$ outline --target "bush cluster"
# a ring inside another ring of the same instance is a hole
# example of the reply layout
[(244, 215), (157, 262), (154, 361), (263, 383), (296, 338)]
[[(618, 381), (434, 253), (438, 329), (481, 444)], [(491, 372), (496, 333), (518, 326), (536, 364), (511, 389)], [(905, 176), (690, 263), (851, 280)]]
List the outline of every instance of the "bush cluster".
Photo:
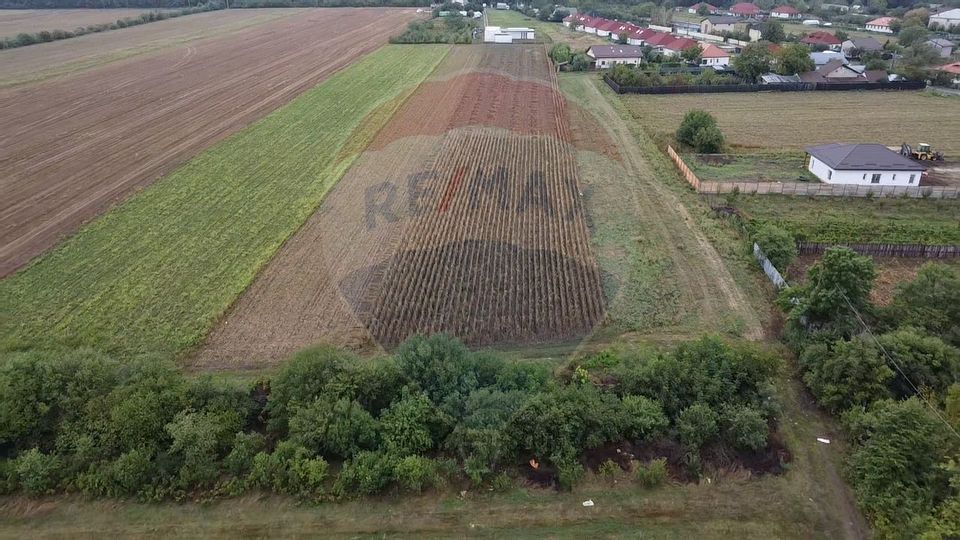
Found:
[(77, 28), (71, 31), (62, 30), (42, 31), (34, 33), (19, 33), (16, 37), (0, 40), (0, 49), (8, 49), (71, 38), (89, 34), (129, 27), (186, 15), (215, 10), (223, 9), (223, 5), (219, 0), (215, 0), (195, 6), (171, 11), (151, 11), (135, 17), (127, 17), (111, 23), (106, 23)]
[[(452, 338), (439, 336), (410, 338), (390, 357), (367, 362), (332, 348), (310, 348), (297, 353), (274, 378), (250, 386), (185, 376), (171, 365), (151, 356), (120, 361), (92, 351), (9, 353), (0, 361), (0, 486), (3, 491), (38, 495), (69, 490), (102, 497), (136, 497), (147, 500), (201, 498), (261, 490), (306, 498), (363, 496), (390, 490), (421, 492), (461, 476), (479, 485), (508, 486), (510, 477), (533, 461), (561, 487), (570, 488), (585, 474), (584, 457), (587, 451), (609, 443), (644, 444), (664, 437), (680, 441), (693, 456), (705, 445), (721, 445), (736, 451), (755, 451), (765, 448), (773, 415), (766, 388), (775, 365), (768, 356), (709, 337), (657, 356), (616, 357), (607, 367), (622, 382), (611, 388), (595, 385), (588, 376), (566, 383), (538, 364), (508, 363), (487, 353), (474, 353)], [(664, 465), (654, 462), (638, 473), (643, 484), (656, 485), (666, 477)]]
[(425, 21), (414, 21), (410, 23), (403, 33), (390, 38), (390, 42), (396, 44), (413, 44), (436, 43), (465, 44), (473, 43), (473, 32), (478, 24), (471, 18), (458, 15), (436, 18)]
[(733, 76), (720, 74), (711, 68), (704, 69), (698, 74), (685, 73), (663, 74), (659, 68), (654, 70), (623, 64), (618, 64), (611, 69), (608, 76), (621, 87), (691, 86), (703, 86), (716, 85), (739, 84), (739, 80)]
[(960, 317), (960, 271), (951, 266), (929, 263), (921, 268), (915, 280), (900, 284), (888, 306), (877, 307), (870, 300), (870, 292), (876, 273), (872, 261), (845, 248), (833, 248), (809, 270), (805, 285), (786, 289), (779, 301), (788, 314), (786, 337), (798, 354), (802, 377), (821, 406), (840, 416), (855, 445), (846, 470), (862, 507), (882, 536), (948, 538), (960, 533), (955, 517), (960, 506), (960, 469), (955, 465), (960, 443), (943, 421), (952, 424), (952, 430), (960, 429)]

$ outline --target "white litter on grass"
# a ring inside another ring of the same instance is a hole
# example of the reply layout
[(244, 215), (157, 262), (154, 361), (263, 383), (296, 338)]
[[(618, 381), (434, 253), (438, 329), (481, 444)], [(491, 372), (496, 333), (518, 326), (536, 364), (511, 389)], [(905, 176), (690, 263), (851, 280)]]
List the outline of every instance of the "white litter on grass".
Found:
[(829, 439), (819, 437), (818, 436), (817, 441), (824, 444), (830, 444), (830, 439)]
[(587, 501), (583, 501), (582, 506), (587, 507), (592, 507), (594, 506), (594, 502), (591, 500), (585, 500)]

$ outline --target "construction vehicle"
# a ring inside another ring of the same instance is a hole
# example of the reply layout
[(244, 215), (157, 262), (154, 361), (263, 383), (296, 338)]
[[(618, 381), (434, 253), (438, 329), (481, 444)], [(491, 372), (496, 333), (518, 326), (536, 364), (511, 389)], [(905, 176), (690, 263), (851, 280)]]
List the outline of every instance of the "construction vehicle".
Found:
[(943, 161), (944, 157), (942, 153), (933, 151), (930, 145), (925, 143), (920, 143), (915, 151), (908, 143), (902, 143), (900, 152), (901, 154), (914, 160), (923, 161)]

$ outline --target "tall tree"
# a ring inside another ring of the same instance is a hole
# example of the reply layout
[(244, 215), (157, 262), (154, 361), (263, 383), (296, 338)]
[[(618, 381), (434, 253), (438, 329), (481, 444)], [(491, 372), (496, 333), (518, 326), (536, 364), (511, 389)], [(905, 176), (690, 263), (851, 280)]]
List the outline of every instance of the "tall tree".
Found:
[(766, 45), (759, 43), (752, 43), (743, 48), (741, 54), (733, 59), (733, 66), (736, 74), (745, 79), (754, 82), (758, 79), (761, 74), (768, 73), (771, 69), (771, 62), (773, 58)]
[(811, 71), (815, 68), (815, 64), (810, 55), (810, 50), (806, 45), (799, 43), (791, 43), (785, 45), (774, 54), (777, 60), (777, 72), (784, 75), (792, 75)]

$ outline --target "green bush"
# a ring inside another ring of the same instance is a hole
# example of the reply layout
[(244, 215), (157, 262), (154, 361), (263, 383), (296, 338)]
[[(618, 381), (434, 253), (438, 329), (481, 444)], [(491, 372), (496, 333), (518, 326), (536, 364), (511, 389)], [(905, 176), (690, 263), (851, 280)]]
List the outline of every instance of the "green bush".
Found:
[(725, 143), (723, 134), (717, 126), (708, 126), (698, 130), (694, 136), (693, 145), (697, 152), (702, 153), (718, 153), (722, 151)]
[(315, 347), (302, 350), (295, 354), (279, 373), (271, 380), (270, 391), (270, 398), (267, 404), (270, 431), (283, 437), (287, 433), (289, 418), (297, 407), (311, 403), (324, 391), (326, 386), (343, 371), (343, 366), (356, 360), (351, 355), (329, 347)]
[(890, 384), (894, 396), (902, 399), (913, 395), (917, 392), (914, 387), (940, 394), (944, 392), (949, 386), (960, 379), (960, 350), (946, 344), (938, 337), (927, 335), (916, 329), (904, 328), (899, 330), (882, 335), (877, 339), (899, 368)]
[(623, 436), (634, 442), (642, 442), (651, 440), (662, 434), (669, 425), (669, 421), (664, 413), (662, 405), (654, 400), (644, 396), (627, 395), (622, 398), (621, 403), (625, 424), (622, 428)]
[(315, 495), (320, 492), (328, 470), (327, 463), (321, 458), (314, 458), (307, 449), (289, 441), (282, 441), (272, 453), (260, 452), (254, 458), (250, 473), (247, 478), (248, 486), (286, 494), (305, 496)]
[(599, 466), (598, 471), (599, 475), (612, 482), (619, 474), (622, 469), (616, 462), (611, 459), (607, 459)]
[(906, 325), (921, 328), (955, 346), (960, 347), (960, 270), (952, 266), (938, 263), (927, 263), (919, 270), (916, 279), (899, 283), (888, 308), (888, 317), (894, 321), (896, 325)]
[(405, 397), (387, 409), (381, 417), (381, 425), (384, 448), (393, 455), (404, 456), (425, 452), (433, 448), (435, 444), (433, 432), (439, 431), (436, 426), (441, 422), (439, 413), (431, 401), (423, 393), (411, 396)]
[(824, 344), (815, 344), (808, 347), (802, 354), (800, 362), (804, 372), (803, 379), (820, 404), (832, 412), (837, 413), (856, 405), (868, 405), (873, 402), (890, 396), (889, 384), (893, 379), (894, 374), (875, 345), (863, 339), (856, 339), (852, 341), (838, 340), (830, 347)]
[(585, 469), (575, 457), (563, 455), (553, 456), (550, 460), (555, 464), (557, 471), (558, 488), (569, 492), (585, 475)]
[(744, 406), (733, 406), (725, 409), (722, 416), (724, 428), (724, 437), (727, 443), (738, 449), (752, 451), (758, 451), (766, 447), (768, 443), (769, 426), (766, 419), (761, 411), (755, 408)]
[(680, 412), (677, 421), (677, 428), (681, 442), (693, 451), (699, 449), (706, 443), (713, 439), (719, 432), (717, 413), (704, 403), (696, 403)]
[(248, 474), (253, 465), (255, 456), (259, 453), (263, 451), (266, 445), (264, 437), (257, 433), (237, 433), (234, 438), (230, 452), (224, 459), (224, 465), (226, 470), (237, 477), (241, 477)]
[(760, 248), (771, 262), (781, 273), (785, 273), (790, 264), (797, 254), (795, 239), (790, 232), (774, 224), (765, 223), (761, 225), (753, 232), (752, 239)]
[(61, 462), (58, 456), (44, 453), (35, 447), (18, 455), (15, 464), (15, 472), (21, 488), (27, 493), (33, 495), (43, 495), (52, 492), (57, 486), (60, 480), (61, 472)]
[(289, 422), (290, 439), (316, 453), (339, 458), (348, 458), (360, 451), (374, 449), (378, 442), (378, 422), (357, 402), (343, 398), (333, 401), (328, 395), (317, 399), (308, 405), (296, 408)]
[(696, 139), (697, 133), (706, 128), (716, 127), (716, 120), (709, 112), (702, 110), (692, 110), (686, 113), (677, 131), (676, 136), (677, 140), (684, 144), (694, 148), (697, 146)]
[(397, 458), (383, 452), (361, 452), (345, 463), (335, 483), (335, 491), (341, 495), (369, 495), (381, 492), (394, 480), (394, 472)]
[(567, 63), (571, 61), (573, 54), (569, 45), (562, 43), (558, 43), (552, 47), (549, 53), (550, 58), (556, 63), (561, 64)]
[(436, 465), (434, 461), (428, 458), (421, 456), (408, 456), (399, 460), (394, 467), (393, 475), (398, 484), (404, 489), (414, 492), (419, 493), (426, 487), (437, 485), (439, 481), (439, 477)]
[(656, 487), (664, 483), (668, 477), (666, 458), (658, 458), (644, 465), (637, 466), (635, 473), (635, 478), (643, 487), (650, 488)]

